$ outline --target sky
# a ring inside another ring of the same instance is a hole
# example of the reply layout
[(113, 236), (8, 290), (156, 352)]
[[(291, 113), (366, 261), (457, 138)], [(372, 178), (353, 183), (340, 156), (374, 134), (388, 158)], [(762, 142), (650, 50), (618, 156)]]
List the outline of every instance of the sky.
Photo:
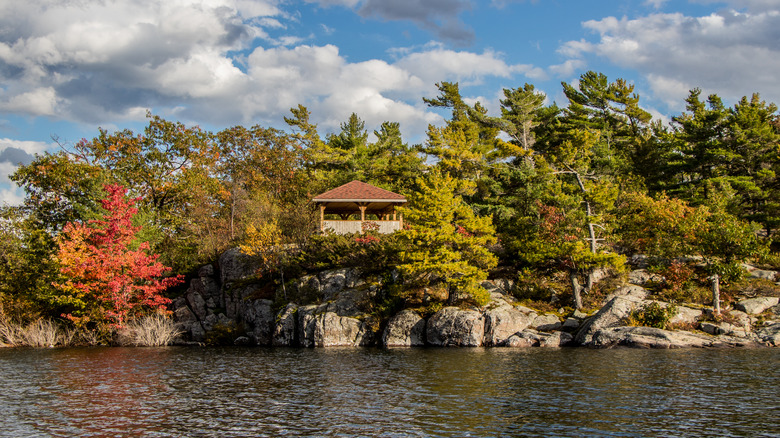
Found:
[(283, 120), (298, 103), (308, 107), (322, 134), (335, 131), (354, 111), (372, 132), (384, 121), (398, 121), (408, 143), (424, 142), (427, 125), (443, 125), (447, 113), (427, 107), (421, 98), (437, 96), (436, 82), (457, 82), (467, 103), (481, 102), (492, 114), (498, 114), (502, 89), (532, 84), (560, 106), (567, 105), (560, 82), (574, 83), (588, 69), (606, 74), (611, 81), (621, 77), (634, 84), (642, 106), (663, 121), (684, 111), (684, 99), (692, 88), (720, 95), (728, 105), (757, 92), (767, 102), (780, 102), (780, 0), (763, 0), (319, 0), (0, 0), (0, 204), (20, 204), (24, 194), (8, 178), (20, 164), (27, 164), (38, 154), (98, 135), (98, 128), (143, 130), (148, 113), (215, 131), (235, 125), (287, 128)]

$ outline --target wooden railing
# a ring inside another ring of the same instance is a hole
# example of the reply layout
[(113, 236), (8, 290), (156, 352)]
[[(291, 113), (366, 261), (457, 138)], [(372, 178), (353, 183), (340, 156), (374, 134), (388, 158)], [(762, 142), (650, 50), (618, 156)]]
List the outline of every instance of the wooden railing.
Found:
[[(324, 220), (322, 223), (322, 231), (328, 231), (338, 234), (360, 233), (363, 229), (363, 221), (355, 220)], [(389, 234), (402, 229), (402, 221), (398, 220), (394, 221), (390, 220), (371, 220), (365, 222), (377, 224), (379, 227), (378, 232), (382, 234)]]

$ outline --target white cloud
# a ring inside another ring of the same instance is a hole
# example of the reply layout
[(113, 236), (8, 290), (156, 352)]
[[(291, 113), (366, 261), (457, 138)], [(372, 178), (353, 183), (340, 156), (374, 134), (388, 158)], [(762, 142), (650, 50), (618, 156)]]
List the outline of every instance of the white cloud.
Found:
[[(6, 101), (0, 100), (0, 111), (25, 113), (32, 115), (40, 115), (51, 116), (56, 114), (58, 98), (53, 87), (42, 87), (10, 96)], [(1, 98), (4, 93), (0, 93)]]
[(41, 153), (46, 150), (51, 148), (53, 145), (45, 142), (31, 141), (23, 141), (6, 138), (2, 138), (0, 141), (0, 152), (1, 152), (9, 148), (14, 148), (19, 149), (28, 154), (33, 155), (37, 153)]
[(767, 2), (751, 1), (731, 1), (732, 6), (742, 5), (750, 10), (761, 10), (761, 12), (741, 12), (726, 10), (700, 17), (686, 16), (680, 13), (670, 14), (655, 14), (635, 19), (619, 19), (612, 17), (586, 22), (582, 26), (598, 34), (597, 42), (574, 41), (566, 43), (559, 52), (578, 59), (590, 53), (603, 57), (623, 68), (632, 68), (644, 74), (657, 98), (669, 103), (674, 102), (680, 107), (688, 90), (695, 87), (716, 93), (727, 99), (735, 99), (758, 91), (768, 100), (780, 101), (780, 84), (775, 77), (780, 68), (780, 10), (775, 3), (772, 9)]
[[(280, 9), (281, 0), (114, 0), (75, 3), (68, 1), (32, 0), (28, 2), (0, 2), (0, 82), (0, 111), (29, 114), (105, 126), (125, 120), (143, 120), (147, 107), (159, 114), (202, 124), (261, 123), (279, 127), (283, 115), (299, 104), (307, 105), (324, 130), (335, 129), (354, 111), (366, 120), (368, 127), (377, 127), (383, 121), (399, 121), (405, 135), (423, 133), (428, 123), (440, 123), (441, 117), (425, 106), (420, 97), (436, 95), (436, 81), (459, 81), (464, 88), (497, 77), (511, 79), (521, 74), (532, 79), (546, 78), (544, 70), (529, 64), (509, 64), (499, 52), (487, 50), (479, 53), (446, 49), (439, 43), (395, 50), (396, 59), (349, 62), (334, 45), (301, 45), (301, 41), (313, 36), (270, 36), (266, 31), (283, 29), (298, 18)], [(380, 16), (388, 19), (416, 12), (441, 24), (441, 17), (456, 17), (454, 12), (434, 14), (431, 9), (437, 0), (430, 0), (418, 9), (410, 3), (382, 7)], [(458, 0), (440, 0), (446, 5), (460, 5), (458, 11), (464, 10), (469, 2)], [(379, 3), (367, 2), (362, 5), (380, 8)], [(346, 2), (347, 6), (358, 7), (358, 3)]]
[(422, 79), (425, 83), (430, 84), (444, 80), (461, 82), (466, 85), (480, 84), (485, 77), (499, 77), (508, 78), (517, 73), (522, 73), (532, 78), (537, 77), (544, 74), (542, 70), (529, 65), (520, 64), (516, 65), (507, 64), (502, 58), (501, 54), (488, 50), (481, 54), (465, 51), (457, 51), (446, 49), (438, 45), (427, 45), (425, 50), (406, 53), (395, 64), (411, 72)]
[(581, 71), (586, 65), (585, 61), (578, 59), (572, 59), (564, 62), (565, 63), (554, 65), (548, 67), (551, 73), (558, 77), (568, 77), (572, 76), (576, 72)]

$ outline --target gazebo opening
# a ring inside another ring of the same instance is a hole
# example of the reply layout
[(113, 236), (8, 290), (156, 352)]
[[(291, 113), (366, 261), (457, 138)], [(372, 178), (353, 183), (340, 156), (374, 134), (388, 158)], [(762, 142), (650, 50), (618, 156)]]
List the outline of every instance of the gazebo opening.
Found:
[(313, 200), (320, 210), (320, 231), (328, 231), (338, 234), (359, 233), (363, 231), (365, 223), (375, 223), (378, 227), (378, 232), (385, 234), (392, 233), (403, 228), (403, 217), (395, 208), (401, 206), (407, 202), (405, 196), (359, 181), (355, 180), (316, 196)]

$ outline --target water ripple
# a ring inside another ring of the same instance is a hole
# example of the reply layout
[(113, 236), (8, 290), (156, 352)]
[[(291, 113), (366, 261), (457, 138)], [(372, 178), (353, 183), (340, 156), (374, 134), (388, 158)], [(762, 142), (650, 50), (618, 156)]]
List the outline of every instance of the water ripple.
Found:
[(265, 349), (231, 348), (197, 349), (94, 348), (37, 350), (0, 349), (0, 436), (29, 437), (70, 437), (149, 436), (153, 437), (334, 436), (428, 437), (537, 436), (679, 437), (684, 436), (778, 436), (778, 395), (780, 351), (772, 349), (717, 350), (455, 349)]

